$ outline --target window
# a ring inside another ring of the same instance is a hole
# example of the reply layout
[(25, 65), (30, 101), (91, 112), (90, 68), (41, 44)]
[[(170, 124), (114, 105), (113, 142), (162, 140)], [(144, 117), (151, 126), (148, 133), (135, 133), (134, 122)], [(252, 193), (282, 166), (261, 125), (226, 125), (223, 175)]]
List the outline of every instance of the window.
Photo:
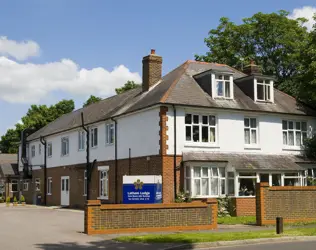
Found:
[(84, 191), (83, 195), (86, 196), (87, 194), (87, 172), (85, 169), (84, 174)]
[(98, 143), (98, 128), (93, 128), (90, 130), (91, 134), (90, 132), (91, 140), (91, 147), (97, 147)]
[(106, 124), (106, 144), (113, 144), (114, 142), (114, 136), (115, 138), (114, 129), (114, 123), (110, 123), (112, 124)]
[(231, 98), (231, 85), (230, 76), (228, 75), (215, 75), (215, 79), (216, 93), (217, 97), (220, 97)]
[(310, 186), (315, 186), (316, 184), (316, 168), (310, 168), (312, 169), (308, 169), (307, 172), (307, 185)]
[(35, 157), (35, 145), (32, 145), (31, 148), (31, 156), (32, 158)]
[(304, 142), (307, 137), (307, 124), (306, 122), (294, 121), (283, 120), (282, 123), (283, 143), (283, 145), (294, 146), (299, 146), (303, 145)]
[(52, 177), (48, 177), (47, 180), (47, 194), (50, 195), (52, 194)]
[(41, 144), (39, 144), (38, 147), (38, 152), (40, 156), (41, 154)]
[(37, 178), (35, 180), (35, 191), (40, 191), (40, 180), (41, 179)]
[(257, 133), (257, 123), (256, 118), (244, 118), (244, 138), (245, 144), (257, 144)]
[(52, 142), (48, 142), (47, 145), (47, 155), (48, 157), (52, 157)]
[(67, 156), (69, 153), (69, 139), (68, 137), (65, 137), (61, 138), (61, 155), (63, 156)]
[(28, 182), (29, 181), (25, 180), (23, 182), (23, 191), (28, 191)]
[(281, 178), (282, 178), (281, 174), (272, 174), (272, 186), (281, 186)]
[(271, 87), (270, 80), (257, 79), (257, 100), (262, 101), (271, 101)]
[(191, 167), (187, 166), (185, 172), (185, 190), (190, 193), (192, 197), (207, 196), (216, 196), (225, 195), (226, 191), (225, 172), (225, 168), (221, 168), (209, 166), (197, 166)]
[(234, 172), (227, 172), (227, 177), (228, 181), (227, 186), (228, 186), (228, 190), (227, 194), (231, 196), (234, 196), (235, 194), (235, 176)]
[(239, 173), (238, 184), (239, 185), (238, 192), (239, 196), (254, 196), (255, 194), (255, 187), (257, 180), (257, 178), (256, 173)]
[(202, 115), (190, 114), (186, 114), (185, 117), (185, 125), (186, 137), (186, 141), (199, 142), (204, 142), (215, 143), (216, 141), (216, 117), (212, 115)]
[(108, 168), (106, 167), (99, 167), (100, 174), (99, 172), (100, 180), (99, 185), (100, 189), (99, 194), (101, 199), (108, 199)]
[(301, 175), (300, 177), (299, 173), (285, 173), (284, 176), (284, 186), (300, 186), (301, 184)]
[(18, 192), (18, 181), (16, 180), (11, 180), (11, 192)]
[(78, 150), (84, 150), (85, 148), (85, 132), (83, 131), (78, 131)]

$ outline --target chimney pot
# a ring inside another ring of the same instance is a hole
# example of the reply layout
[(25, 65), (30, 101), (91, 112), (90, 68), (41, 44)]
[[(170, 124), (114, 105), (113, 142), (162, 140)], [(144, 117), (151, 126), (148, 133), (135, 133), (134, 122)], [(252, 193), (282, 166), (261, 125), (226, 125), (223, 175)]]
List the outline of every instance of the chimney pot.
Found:
[(258, 75), (262, 75), (262, 72), (260, 66), (256, 65), (255, 61), (254, 60), (250, 60), (250, 64), (246, 66), (245, 67), (243, 70), (244, 73), (248, 75), (253, 75), (257, 74)]
[(155, 49), (151, 49), (151, 54), (155, 54)]

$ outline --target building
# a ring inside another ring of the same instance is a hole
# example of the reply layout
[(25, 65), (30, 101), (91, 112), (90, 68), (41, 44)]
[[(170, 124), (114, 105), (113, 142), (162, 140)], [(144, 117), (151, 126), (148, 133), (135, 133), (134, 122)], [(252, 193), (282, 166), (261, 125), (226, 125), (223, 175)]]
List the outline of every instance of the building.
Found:
[(259, 67), (252, 63), (242, 72), (222, 64), (187, 61), (166, 75), (162, 77), (162, 58), (152, 50), (150, 55), (143, 57), (143, 82), (141, 87), (112, 97), (65, 115), (36, 132), (25, 137), (20, 148), (20, 172), (24, 169), (25, 185), (28, 189), (23, 191), (28, 202), (36, 200), (36, 194), (40, 194), (48, 205), (78, 206), (82, 207), (86, 199), (87, 187), (87, 134), (84, 129), (89, 130), (89, 163), (94, 162), (92, 169), (90, 191), (90, 199), (99, 199), (106, 203), (122, 203), (122, 175), (162, 175), (164, 203), (173, 202), (176, 193), (182, 190), (190, 192), (192, 198), (216, 197), (227, 195), (234, 197), (238, 208), (237, 215), (246, 214), (251, 206), (254, 214), (255, 201), (254, 196), (256, 182), (265, 181), (272, 185), (307, 185), (307, 176), (316, 177), (316, 165), (301, 156), (303, 140), (314, 135), (316, 123), (316, 111), (275, 88), (273, 77), (262, 75)]
[(19, 171), (17, 162), (18, 158), (16, 154), (4, 154), (0, 153), (0, 197), (4, 198), (8, 197), (12, 198), (16, 196), (18, 200), (19, 198), (20, 183), (19, 176)]

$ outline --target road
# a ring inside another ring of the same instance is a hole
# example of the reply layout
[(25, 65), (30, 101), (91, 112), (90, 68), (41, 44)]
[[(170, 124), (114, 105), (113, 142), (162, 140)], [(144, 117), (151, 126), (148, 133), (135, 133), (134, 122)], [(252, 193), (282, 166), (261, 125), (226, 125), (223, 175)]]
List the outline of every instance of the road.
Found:
[(204, 250), (206, 249), (231, 250), (315, 250), (316, 248), (316, 241), (302, 241), (300, 242), (286, 242), (282, 243), (264, 244), (249, 245), (237, 246), (226, 247), (212, 248), (204, 248)]
[(59, 210), (46, 208), (30, 207), (5, 207), (4, 204), (0, 204), (0, 250), (32, 250), (36, 249), (49, 250), (55, 249), (72, 250), (80, 249), (93, 250), (99, 249), (114, 250), (123, 250), (127, 249), (134, 250), (140, 250), (144, 249), (159, 250), (170, 246), (170, 244), (160, 244), (150, 245), (146, 244), (120, 243), (114, 242), (104, 236), (88, 236), (82, 233), (83, 229), (84, 215), (82, 211), (77, 211)]

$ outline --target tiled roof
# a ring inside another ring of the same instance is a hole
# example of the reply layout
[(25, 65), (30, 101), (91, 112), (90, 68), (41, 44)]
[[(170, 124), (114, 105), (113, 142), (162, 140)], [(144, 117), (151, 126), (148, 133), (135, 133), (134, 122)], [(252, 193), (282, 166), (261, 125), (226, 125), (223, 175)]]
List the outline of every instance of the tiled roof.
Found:
[(154, 86), (147, 92), (142, 93), (141, 87), (126, 92), (122, 94), (111, 97), (68, 114), (66, 114), (29, 136), (27, 140), (32, 140), (37, 139), (41, 136), (45, 136), (81, 126), (81, 112), (83, 112), (85, 123), (93, 123), (145, 108), (158, 104), (168, 104), (198, 106), (202, 107), (241, 110), (263, 112), (283, 113), (288, 114), (316, 116), (316, 111), (303, 104), (299, 103), (292, 97), (280, 91), (275, 89), (274, 94), (274, 103), (256, 103), (248, 96), (234, 83), (234, 100), (215, 100), (199, 86), (193, 76), (203, 72), (212, 70), (229, 72), (233, 74), (234, 79), (245, 77), (245, 74), (226, 65), (222, 64), (210, 63), (191, 61), (187, 61), (166, 75)]
[(12, 175), (18, 175), (17, 154), (0, 154), (0, 177), (2, 177)]
[(305, 161), (298, 156), (290, 155), (278, 155), (256, 154), (245, 154), (229, 153), (207, 152), (183, 152), (183, 162), (198, 161), (221, 162), (225, 162), (229, 163), (237, 170), (244, 170), (248, 171), (263, 170), (285, 171), (296, 170), (304, 170), (304, 168), (297, 164)]
[(0, 164), (9, 163), (17, 163), (17, 154), (4, 154), (0, 153)]

